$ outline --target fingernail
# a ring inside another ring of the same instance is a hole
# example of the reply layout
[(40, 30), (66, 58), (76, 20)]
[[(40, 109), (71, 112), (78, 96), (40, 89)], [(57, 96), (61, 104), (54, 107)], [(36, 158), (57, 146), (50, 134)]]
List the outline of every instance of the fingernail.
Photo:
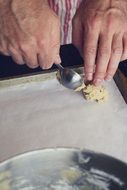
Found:
[(90, 73), (86, 74), (86, 79), (90, 81), (93, 79), (93, 73)]
[(50, 69), (52, 67), (47, 65), (43, 65), (40, 67), (44, 70)]
[(60, 64), (61, 63), (61, 59), (59, 55), (58, 54), (54, 62), (57, 64)]
[(102, 84), (103, 80), (101, 79), (96, 79), (92, 82), (97, 86), (98, 86)]
[(107, 75), (105, 78), (106, 81), (111, 81), (112, 80), (112, 76), (111, 75)]
[(20, 62), (19, 65), (24, 65), (25, 63), (24, 62)]
[(34, 69), (38, 67), (40, 65), (35, 65), (28, 63), (26, 63), (29, 68)]

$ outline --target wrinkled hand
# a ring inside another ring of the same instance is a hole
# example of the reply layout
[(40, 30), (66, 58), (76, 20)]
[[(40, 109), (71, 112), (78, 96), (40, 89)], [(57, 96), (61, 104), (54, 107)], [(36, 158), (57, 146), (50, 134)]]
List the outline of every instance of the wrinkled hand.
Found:
[(44, 69), (47, 69), (51, 67), (53, 63), (59, 63), (60, 61), (59, 53), (60, 43), (60, 25), (58, 17), (55, 14), (49, 7), (47, 1), (43, 0), (11, 0), (11, 4), (9, 0), (4, 1), (0, 0), (0, 39), (0, 52), (5, 55), (9, 55), (13, 58), (16, 63), (21, 64), (25, 63), (31, 68), (35, 68), (39, 66)]
[[(127, 1), (123, 0), (119, 1), (115, 0), (109, 1), (111, 0), (83, 0), (73, 20), (73, 41), (74, 45), (78, 48), (84, 58), (85, 72), (87, 80), (93, 80), (94, 85), (100, 85), (104, 79), (108, 81), (112, 79), (118, 67), (119, 62), (123, 60), (127, 59)], [(96, 68), (95, 66), (96, 63)]]

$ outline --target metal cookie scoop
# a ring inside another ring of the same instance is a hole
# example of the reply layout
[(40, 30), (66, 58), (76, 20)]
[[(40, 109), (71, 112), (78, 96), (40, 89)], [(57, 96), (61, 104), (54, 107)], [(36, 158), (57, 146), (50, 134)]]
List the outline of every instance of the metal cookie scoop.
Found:
[(74, 90), (82, 85), (83, 81), (82, 77), (77, 73), (71, 69), (66, 68), (62, 68), (64, 67), (60, 64), (55, 64), (59, 70), (60, 72), (60, 81), (62, 85), (70, 89), (73, 89)]

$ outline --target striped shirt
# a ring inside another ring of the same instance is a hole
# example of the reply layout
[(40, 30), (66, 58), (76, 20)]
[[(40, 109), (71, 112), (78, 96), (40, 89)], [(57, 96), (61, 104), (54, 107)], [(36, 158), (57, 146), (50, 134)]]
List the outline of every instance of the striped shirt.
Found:
[(75, 13), (77, 8), (78, 8), (80, 3), (81, 3), (82, 0), (48, 0), (49, 2), (50, 7), (54, 10), (59, 17), (61, 22), (61, 44), (66, 44), (71, 43), (72, 39), (72, 19)]

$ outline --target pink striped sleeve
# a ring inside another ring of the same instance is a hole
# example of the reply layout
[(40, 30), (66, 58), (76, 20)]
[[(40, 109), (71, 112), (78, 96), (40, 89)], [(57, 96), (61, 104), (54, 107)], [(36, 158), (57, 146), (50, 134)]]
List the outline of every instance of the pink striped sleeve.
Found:
[(76, 10), (81, 2), (81, 0), (48, 0), (49, 2), (50, 7), (54, 10), (59, 17), (61, 22), (61, 44), (66, 44), (71, 43), (72, 37), (72, 19), (76, 11)]

